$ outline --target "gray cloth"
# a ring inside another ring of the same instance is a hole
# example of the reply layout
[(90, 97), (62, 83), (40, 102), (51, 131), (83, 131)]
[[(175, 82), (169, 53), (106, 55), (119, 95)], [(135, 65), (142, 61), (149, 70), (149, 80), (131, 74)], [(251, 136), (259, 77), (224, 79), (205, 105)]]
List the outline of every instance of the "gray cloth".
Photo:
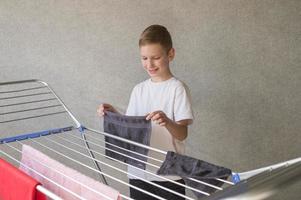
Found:
[[(227, 179), (231, 174), (231, 170), (220, 166), (217, 166), (207, 162), (183, 155), (178, 154), (173, 152), (168, 151), (165, 160), (162, 164), (160, 168), (157, 172), (157, 174), (162, 175), (174, 175), (181, 176), (184, 180), (186, 185), (187, 185), (210, 194), (214, 192), (216, 189), (194, 181), (193, 181), (188, 178), (194, 178), (201, 181), (217, 186), (223, 185), (223, 182), (216, 180), (215, 178)], [(200, 193), (194, 191), (194, 193), (199, 199), (205, 196)]]
[[(128, 116), (122, 115), (115, 113), (110, 112), (106, 112), (104, 116), (104, 132), (123, 138), (139, 143), (149, 146), (150, 142), (151, 130), (151, 124), (150, 120), (146, 120), (144, 116)], [(114, 152), (110, 150), (110, 149), (127, 155), (143, 161), (147, 161), (147, 158), (133, 153), (122, 150), (107, 143), (110, 143), (118, 146), (144, 155), (148, 155), (148, 149), (141, 147), (106, 136), (105, 138), (106, 144), (105, 154), (108, 156), (119, 160), (142, 169), (145, 169), (145, 164), (136, 160), (127, 157)]]

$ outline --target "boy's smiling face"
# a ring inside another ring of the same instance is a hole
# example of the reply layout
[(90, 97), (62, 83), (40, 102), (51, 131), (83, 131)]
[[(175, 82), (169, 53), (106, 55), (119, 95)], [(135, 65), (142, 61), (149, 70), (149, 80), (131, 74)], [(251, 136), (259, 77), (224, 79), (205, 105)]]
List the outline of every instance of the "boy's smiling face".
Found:
[(140, 51), (142, 64), (144, 68), (148, 73), (153, 81), (156, 82), (164, 81), (172, 77), (172, 75), (169, 68), (169, 62), (173, 60), (175, 53), (173, 48), (169, 50), (168, 54), (165, 49), (159, 44), (155, 43), (156, 44), (147, 44), (140, 47)]

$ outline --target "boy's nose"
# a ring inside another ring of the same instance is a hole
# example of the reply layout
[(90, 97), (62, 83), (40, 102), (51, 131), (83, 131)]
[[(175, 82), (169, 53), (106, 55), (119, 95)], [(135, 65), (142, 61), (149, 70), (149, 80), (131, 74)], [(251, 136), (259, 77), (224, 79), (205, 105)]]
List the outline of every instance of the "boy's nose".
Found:
[(150, 60), (148, 61), (147, 62), (147, 67), (149, 68), (153, 68), (154, 66), (152, 61)]

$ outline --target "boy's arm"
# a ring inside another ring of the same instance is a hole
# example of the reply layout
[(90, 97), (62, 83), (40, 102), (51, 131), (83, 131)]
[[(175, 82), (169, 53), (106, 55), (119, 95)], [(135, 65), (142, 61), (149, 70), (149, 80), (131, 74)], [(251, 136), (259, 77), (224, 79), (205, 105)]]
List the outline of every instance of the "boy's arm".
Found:
[(167, 117), (165, 113), (162, 111), (156, 111), (147, 115), (146, 119), (148, 120), (150, 119), (155, 122), (161, 126), (165, 126), (170, 133), (171, 133), (173, 137), (181, 141), (185, 139), (187, 139), (186, 138), (188, 134), (188, 125), (191, 124), (191, 120), (187, 119), (188, 120), (182, 120), (175, 122)]
[(167, 123), (165, 127), (167, 128), (167, 129), (173, 136), (175, 138), (178, 140), (182, 141), (182, 140), (186, 139), (186, 138), (188, 134), (188, 129), (189, 121), (191, 120), (183, 120), (175, 122), (171, 120)]

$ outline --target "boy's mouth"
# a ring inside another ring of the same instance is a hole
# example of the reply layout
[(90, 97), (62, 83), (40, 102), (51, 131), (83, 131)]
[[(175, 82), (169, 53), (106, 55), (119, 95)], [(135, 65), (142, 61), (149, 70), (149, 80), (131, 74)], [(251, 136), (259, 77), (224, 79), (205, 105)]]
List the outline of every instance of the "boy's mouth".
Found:
[(155, 74), (156, 73), (158, 69), (148, 69), (149, 73), (151, 74)]

